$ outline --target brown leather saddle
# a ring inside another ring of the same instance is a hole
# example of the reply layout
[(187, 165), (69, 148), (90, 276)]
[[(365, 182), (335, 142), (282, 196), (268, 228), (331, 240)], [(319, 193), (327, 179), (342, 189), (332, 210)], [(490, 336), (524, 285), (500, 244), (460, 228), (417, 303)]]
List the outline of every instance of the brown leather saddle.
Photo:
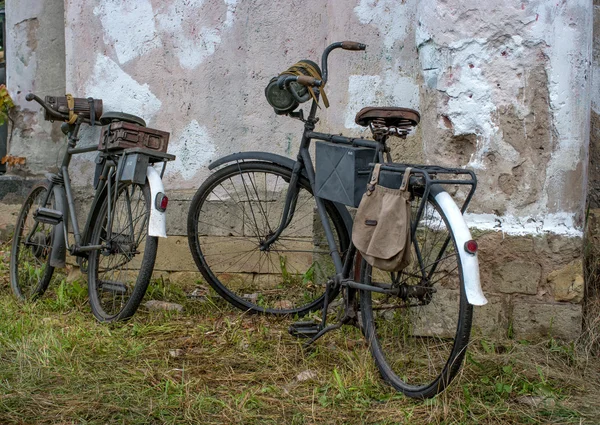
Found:
[(365, 107), (358, 112), (355, 119), (356, 124), (367, 127), (375, 120), (383, 120), (385, 123), (385, 127), (394, 127), (408, 130), (418, 124), (420, 120), (420, 115), (418, 111), (409, 108), (391, 107)]

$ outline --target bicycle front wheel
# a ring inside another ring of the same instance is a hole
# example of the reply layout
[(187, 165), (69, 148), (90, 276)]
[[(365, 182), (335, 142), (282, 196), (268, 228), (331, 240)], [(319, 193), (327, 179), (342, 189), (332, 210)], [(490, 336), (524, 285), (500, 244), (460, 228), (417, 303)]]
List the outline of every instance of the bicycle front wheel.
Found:
[(458, 372), (465, 354), (469, 338), (472, 318), (472, 306), (467, 302), (463, 279), (464, 273), (452, 230), (445, 213), (432, 194), (424, 201), (422, 194), (414, 193), (412, 205), (412, 223), (416, 220), (417, 207), (421, 202), (425, 202), (423, 212), (418, 222), (415, 237), (412, 242), (412, 264), (399, 273), (384, 272), (369, 266), (363, 260), (362, 279), (364, 284), (380, 286), (384, 283), (398, 290), (399, 295), (391, 295), (361, 290), (360, 299), (364, 331), (377, 366), (385, 381), (409, 397), (422, 398), (432, 397), (442, 391)]
[[(302, 315), (320, 308), (324, 302), (326, 283), (336, 272), (309, 182), (305, 177), (300, 178), (293, 216), (279, 237), (269, 247), (264, 244), (277, 230), (281, 222), (291, 174), (290, 169), (266, 162), (247, 162), (227, 166), (212, 174), (198, 190), (192, 201), (188, 217), (188, 237), (190, 248), (197, 266), (208, 283), (231, 304), (245, 311), (278, 315), (298, 314)], [(344, 222), (333, 203), (325, 200), (325, 208), (337, 247), (343, 257), (349, 245), (349, 238)], [(335, 297), (337, 291), (331, 291), (331, 298)]]
[(53, 225), (36, 222), (33, 217), (34, 212), (41, 207), (52, 206), (52, 195), (45, 206), (43, 202), (48, 193), (48, 184), (44, 182), (34, 186), (28, 195), (21, 209), (15, 228), (11, 250), (10, 267), (10, 279), (13, 292), (21, 301), (32, 301), (44, 294), (52, 278), (54, 267), (50, 266), (50, 256), (52, 248)]
[[(102, 245), (101, 249), (90, 252), (88, 260), (88, 288), (90, 304), (94, 316), (101, 322), (109, 322), (128, 319), (135, 313), (144, 296), (149, 283), (154, 266), (158, 243), (157, 237), (148, 236), (148, 227), (151, 202), (150, 188), (147, 181), (145, 185), (133, 184), (118, 184), (116, 202), (110, 194), (105, 197), (94, 225), (91, 231), (90, 245)], [(109, 224), (109, 202), (112, 210)]]

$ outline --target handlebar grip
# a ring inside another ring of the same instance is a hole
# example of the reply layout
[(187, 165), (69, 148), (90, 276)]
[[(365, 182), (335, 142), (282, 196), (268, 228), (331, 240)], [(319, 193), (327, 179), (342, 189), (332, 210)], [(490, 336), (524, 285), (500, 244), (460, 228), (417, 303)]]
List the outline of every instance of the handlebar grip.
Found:
[(342, 49), (347, 50), (353, 50), (357, 51), (366, 49), (366, 44), (356, 42), (352, 41), (342, 41), (341, 44)]
[(305, 86), (309, 86), (314, 87), (312, 86), (317, 86), (317, 87), (322, 85), (322, 81), (309, 76), (298, 76), (297, 78), (297, 82)]
[(28, 93), (30, 94), (27, 94), (25, 98), (27, 101), (31, 101), (34, 100), (35, 95), (32, 93)]

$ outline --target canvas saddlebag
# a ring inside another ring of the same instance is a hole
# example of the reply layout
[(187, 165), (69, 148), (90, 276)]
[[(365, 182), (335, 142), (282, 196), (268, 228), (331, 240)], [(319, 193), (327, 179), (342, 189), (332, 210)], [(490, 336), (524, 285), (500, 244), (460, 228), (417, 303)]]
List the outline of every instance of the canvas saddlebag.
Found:
[(406, 168), (400, 189), (392, 189), (379, 185), (379, 177), (381, 164), (376, 164), (370, 181), (359, 205), (353, 224), (352, 241), (368, 264), (384, 271), (397, 272), (409, 265), (411, 261), (411, 229), (410, 220), (411, 216), (410, 195), (408, 184), (410, 177), (411, 167)]

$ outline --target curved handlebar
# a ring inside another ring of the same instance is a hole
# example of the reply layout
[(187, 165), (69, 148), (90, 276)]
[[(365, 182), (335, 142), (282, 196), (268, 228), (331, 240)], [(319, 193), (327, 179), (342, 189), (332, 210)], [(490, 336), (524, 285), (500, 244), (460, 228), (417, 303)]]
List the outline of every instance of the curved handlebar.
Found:
[[(69, 115), (58, 111), (53, 108), (49, 105), (43, 100), (33, 93), (28, 93), (25, 98), (28, 102), (34, 100), (39, 104), (45, 109), (49, 116), (55, 119), (63, 121), (69, 121)], [(84, 123), (90, 124), (93, 122), (89, 118), (85, 118), (80, 116), (79, 119)], [(101, 125), (100, 121), (96, 120), (95, 119), (94, 124), (97, 125)]]
[(52, 108), (44, 101), (33, 93), (28, 93), (25, 98), (28, 102), (34, 100), (38, 103), (46, 110), (49, 115), (57, 119), (63, 120), (64, 121), (68, 121), (68, 115), (63, 114), (57, 111)]
[(366, 46), (365, 44), (352, 41), (335, 42), (327, 47), (326, 47), (322, 55), (321, 65), (322, 71), (322, 75), (323, 85), (327, 82), (328, 75), (328, 71), (327, 62), (329, 53), (333, 50), (339, 48), (346, 50), (352, 50), (357, 51), (366, 50)]
[(351, 41), (344, 41), (342, 42), (341, 43), (341, 48), (345, 50), (363, 50), (367, 49), (365, 44)]
[(277, 80), (278, 86), (281, 89), (287, 88), (291, 82), (296, 82), (299, 84), (310, 87), (319, 87), (323, 85), (322, 81), (309, 76), (303, 76), (283, 75)]

